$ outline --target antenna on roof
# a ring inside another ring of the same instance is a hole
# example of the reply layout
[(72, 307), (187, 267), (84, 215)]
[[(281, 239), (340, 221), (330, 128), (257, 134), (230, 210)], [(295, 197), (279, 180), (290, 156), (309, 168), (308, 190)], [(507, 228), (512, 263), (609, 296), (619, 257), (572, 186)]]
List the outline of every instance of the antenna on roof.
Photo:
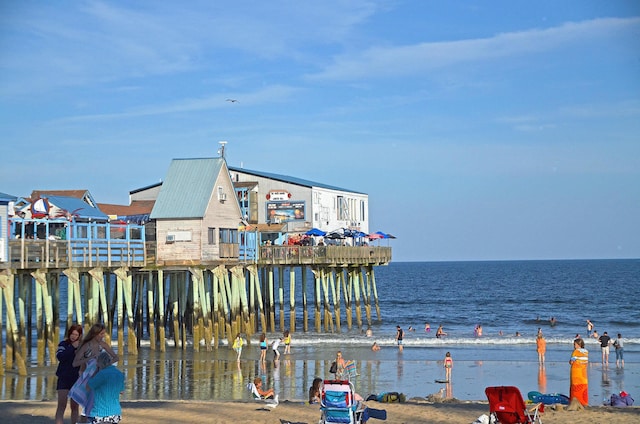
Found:
[(227, 143), (227, 141), (219, 141), (220, 146), (221, 145), (219, 149), (218, 148), (218, 153), (221, 158), (224, 158), (224, 154), (225, 146)]

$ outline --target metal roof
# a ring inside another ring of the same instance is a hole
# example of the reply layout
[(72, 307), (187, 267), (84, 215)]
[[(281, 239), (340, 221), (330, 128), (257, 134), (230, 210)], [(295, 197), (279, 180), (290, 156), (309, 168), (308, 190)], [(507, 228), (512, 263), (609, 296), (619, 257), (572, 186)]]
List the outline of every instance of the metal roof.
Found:
[(326, 184), (289, 176), (279, 174), (264, 172), (234, 167), (229, 167), (230, 171), (238, 172), (279, 181), (311, 188), (314, 187), (347, 192), (361, 194), (367, 194), (365, 193), (338, 187)]
[(151, 219), (184, 218), (203, 218), (215, 187), (215, 184), (224, 164), (224, 159), (218, 158), (198, 158), (194, 159), (173, 159), (170, 165), (150, 216)]
[(14, 201), (18, 198), (15, 196), (14, 196), (1, 192), (0, 193), (0, 202), (7, 202)]
[(108, 216), (99, 209), (90, 205), (84, 201), (78, 198), (64, 196), (46, 195), (45, 197), (48, 199), (49, 203), (60, 209), (65, 210), (74, 216), (79, 218), (90, 219), (108, 220)]

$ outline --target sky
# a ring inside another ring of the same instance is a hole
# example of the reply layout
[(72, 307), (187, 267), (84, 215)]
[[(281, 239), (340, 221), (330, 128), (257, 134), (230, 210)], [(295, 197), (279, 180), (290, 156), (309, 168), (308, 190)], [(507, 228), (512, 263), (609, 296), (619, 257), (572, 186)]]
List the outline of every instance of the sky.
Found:
[(428, 261), (640, 258), (640, 2), (632, 0), (500, 1), (327, 0), (323, 1), (75, 1), (44, 2), (11, 0), (0, 2), (0, 192), (26, 197), (35, 189), (88, 189), (99, 203), (128, 204), (130, 191), (162, 181), (173, 158), (218, 157), (219, 141), (227, 141), (225, 156), (229, 166), (289, 175), (369, 194), (370, 231), (392, 232), (393, 261)]

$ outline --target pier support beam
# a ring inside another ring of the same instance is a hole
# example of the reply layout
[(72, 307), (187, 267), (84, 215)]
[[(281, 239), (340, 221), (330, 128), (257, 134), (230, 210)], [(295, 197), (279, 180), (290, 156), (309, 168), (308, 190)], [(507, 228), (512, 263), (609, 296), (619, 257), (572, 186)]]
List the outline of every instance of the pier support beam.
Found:
[(7, 324), (6, 332), (7, 338), (6, 365), (7, 369), (12, 369), (15, 357), (15, 363), (18, 371), (18, 375), (23, 376), (27, 376), (26, 364), (24, 352), (21, 348), (22, 338), (18, 327), (14, 305), (13, 301), (15, 284), (15, 279), (14, 274), (0, 273), (0, 288), (5, 301), (6, 308)]

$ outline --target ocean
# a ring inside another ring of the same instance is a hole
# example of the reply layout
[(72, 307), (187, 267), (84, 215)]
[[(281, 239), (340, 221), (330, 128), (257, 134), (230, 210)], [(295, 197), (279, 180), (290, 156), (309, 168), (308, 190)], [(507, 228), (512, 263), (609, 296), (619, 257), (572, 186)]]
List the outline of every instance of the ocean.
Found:
[[(586, 320), (591, 319), (600, 335), (606, 330), (613, 339), (620, 332), (625, 340), (625, 368), (616, 368), (613, 348), (609, 366), (601, 365), (600, 346), (594, 338), (586, 339), (590, 355), (590, 393), (594, 403), (599, 403), (613, 392), (624, 391), (640, 396), (640, 260), (556, 260), (552, 261), (432, 262), (396, 262), (375, 269), (381, 317), (380, 322), (373, 307), (372, 337), (365, 337), (366, 319), (363, 328), (347, 329), (343, 310), (341, 333), (316, 334), (311, 311), (308, 333), (302, 333), (301, 312), (297, 314), (297, 331), (292, 336), (292, 353), (274, 362), (270, 351), (267, 363), (261, 364), (256, 340), (244, 349), (241, 363), (236, 363), (234, 352), (223, 344), (217, 350), (196, 352), (168, 347), (165, 353), (153, 351), (143, 343), (138, 356), (123, 355), (121, 365), (127, 376), (126, 399), (206, 399), (246, 400), (250, 398), (244, 385), (255, 376), (262, 377), (266, 385), (274, 387), (282, 399), (303, 400), (314, 377), (329, 378), (328, 370), (337, 350), (356, 362), (358, 373), (352, 380), (357, 391), (363, 395), (388, 391), (404, 392), (408, 397), (423, 397), (445, 387), (434, 381), (443, 377), (442, 361), (446, 352), (450, 351), (454, 361), (452, 384), (446, 385), (446, 393), (461, 400), (482, 400), (487, 385), (516, 385), (525, 393), (533, 390), (545, 393), (568, 393), (569, 379), (568, 361), (576, 334), (586, 337)], [(55, 399), (55, 366), (29, 367), (30, 376), (19, 377), (10, 372), (0, 377), (0, 399)], [(539, 328), (547, 340), (546, 367), (538, 367), (534, 340)], [(404, 349), (401, 354), (394, 342), (396, 324), (405, 330)], [(448, 335), (437, 340), (434, 333), (440, 324)], [(378, 353), (369, 349), (374, 340), (383, 347)], [(478, 324), (484, 329), (481, 338), (473, 333)], [(271, 340), (282, 335), (278, 333), (266, 335)], [(424, 330), (427, 321), (431, 327), (430, 333)]]

